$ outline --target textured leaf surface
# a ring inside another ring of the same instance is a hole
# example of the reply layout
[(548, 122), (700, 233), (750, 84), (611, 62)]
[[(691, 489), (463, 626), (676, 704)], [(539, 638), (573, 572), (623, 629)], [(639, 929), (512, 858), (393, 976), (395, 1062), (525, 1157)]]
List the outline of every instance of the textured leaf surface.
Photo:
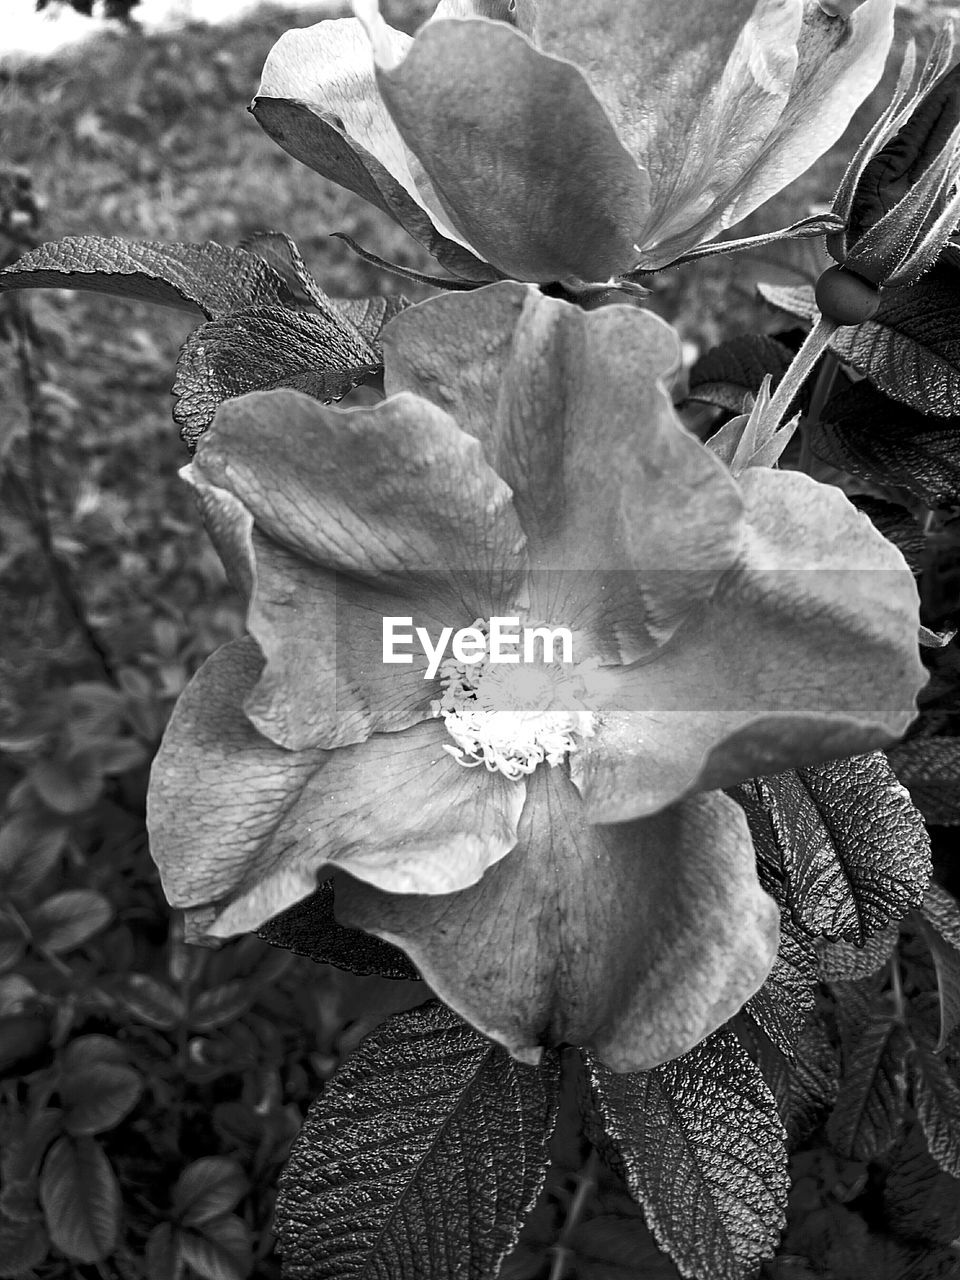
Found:
[(179, 1240), (184, 1259), (201, 1280), (245, 1280), (251, 1273), (253, 1265), (252, 1244), (249, 1227), (236, 1215), (228, 1214), (204, 1223), (202, 1227), (187, 1229), (179, 1233)]
[(277, 1217), (287, 1280), (448, 1280), (452, 1275), (476, 1280), (495, 1275), (542, 1187), (548, 1162), (546, 1141), (552, 1126), (554, 1066), (536, 1070), (520, 1065), (437, 1002), (432, 1003), (396, 1016), (367, 1039), (334, 1078), (309, 1113), (282, 1180)]
[(822, 940), (816, 944), (819, 975), (824, 981), (852, 981), (876, 973), (888, 960), (896, 946), (899, 934), (898, 926), (894, 923), (867, 938), (862, 945), (842, 939)]
[(40, 1197), (52, 1242), (69, 1257), (88, 1264), (101, 1261), (113, 1251), (118, 1238), (122, 1208), (120, 1190), (113, 1168), (99, 1144), (91, 1137), (61, 1137), (52, 1145), (45, 1159), (40, 1180)]
[(216, 243), (190, 244), (127, 241), (118, 237), (68, 236), (26, 253), (17, 262), (0, 273), (0, 288), (61, 288), (99, 292), (167, 306), (212, 318), (246, 307), (282, 302), (293, 306), (296, 302), (278, 274), (263, 259), (242, 249), (225, 247)]
[(759, 856), (781, 869), (795, 922), (813, 937), (841, 938), (860, 943), (922, 901), (931, 871), (929, 838), (922, 820), (881, 752), (755, 780), (741, 790)]
[(943, 1059), (921, 1046), (913, 1046), (908, 1057), (915, 1109), (930, 1152), (940, 1168), (954, 1178), (960, 1178), (960, 1089), (950, 1075)]
[(684, 1275), (704, 1280), (738, 1280), (773, 1252), (783, 1227), (788, 1183), (785, 1135), (774, 1099), (759, 1071), (730, 1031), (722, 1030), (689, 1053), (649, 1072), (612, 1074), (591, 1056), (586, 1057), (598, 1131), (592, 1137), (623, 1173), (661, 1247), (668, 1252)]
[(174, 1211), (186, 1226), (198, 1225), (231, 1212), (248, 1189), (247, 1177), (236, 1161), (223, 1157), (206, 1157), (195, 1161), (186, 1168), (177, 1180), (172, 1197)]
[(877, 1008), (875, 1015), (862, 1030), (846, 1061), (836, 1104), (828, 1122), (827, 1130), (832, 1146), (841, 1154), (850, 1158), (867, 1161), (890, 1148), (898, 1138), (904, 1114), (906, 1092), (905, 1057), (908, 1042), (903, 1028), (887, 1009)]
[(775, 386), (791, 362), (793, 354), (784, 344), (769, 336), (749, 334), (738, 336), (707, 351), (694, 365), (690, 373), (689, 394), (692, 399), (709, 403), (736, 413), (741, 413), (746, 395), (756, 396), (766, 374), (771, 374)]
[(417, 980), (420, 973), (400, 950), (361, 930), (342, 927), (337, 923), (334, 913), (334, 882), (328, 879), (322, 882), (314, 894), (275, 916), (260, 927), (257, 935), (268, 942), (320, 963), (327, 963), (361, 976), (374, 975), (400, 980)]
[(181, 436), (192, 448), (212, 421), (217, 408), (225, 399), (256, 390), (291, 387), (328, 404), (339, 399), (381, 365), (378, 354), (345, 317), (293, 311), (282, 305), (253, 307), (207, 323), (188, 336), (179, 357), (173, 393), (180, 397), (174, 409), (174, 418), (181, 426)]
[(840, 1056), (833, 1041), (819, 1018), (811, 1018), (806, 1024), (797, 1043), (795, 1055), (789, 1067), (789, 1100), (787, 1126), (791, 1147), (805, 1140), (826, 1118), (838, 1095), (841, 1067)]
[(940, 1033), (936, 1048), (942, 1049), (950, 1035), (960, 1026), (960, 910), (952, 896), (935, 883), (930, 884), (922, 908), (917, 917), (925, 940), (933, 958), (937, 977), (940, 1018)]
[(914, 803), (929, 823), (952, 826), (960, 825), (960, 739), (946, 735), (912, 739), (893, 748), (888, 753), (888, 757), (901, 782), (908, 788)]
[(918, 1125), (914, 1125), (897, 1151), (894, 1162), (884, 1186), (884, 1208), (891, 1227), (904, 1237), (947, 1244), (960, 1237), (960, 1181), (942, 1172), (929, 1153), (924, 1136)]
[[(890, 396), (920, 412), (947, 417), (960, 414), (960, 272), (941, 264), (913, 286), (886, 291), (877, 317), (857, 326), (842, 326), (831, 338), (830, 349)], [(809, 321), (818, 314), (810, 286), (788, 287), (760, 285), (760, 293), (771, 304)]]
[(813, 450), (823, 460), (840, 469), (888, 485), (900, 486), (929, 507), (951, 506), (960, 502), (960, 415), (948, 418), (927, 416), (889, 397), (864, 380), (834, 395), (823, 410), (821, 423), (811, 439)]

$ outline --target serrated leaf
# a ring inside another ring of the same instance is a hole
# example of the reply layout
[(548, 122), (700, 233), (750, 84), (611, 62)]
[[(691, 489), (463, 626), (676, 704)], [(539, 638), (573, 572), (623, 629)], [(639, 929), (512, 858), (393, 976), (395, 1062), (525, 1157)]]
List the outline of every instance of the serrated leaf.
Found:
[(807, 939), (790, 935), (789, 928), (782, 928), (780, 949), (770, 975), (756, 994), (747, 1001), (743, 1013), (750, 1017), (783, 1055), (792, 1057), (795, 1045), (814, 1002), (813, 987), (817, 977), (815, 952)]
[(294, 311), (280, 304), (245, 309), (202, 325), (189, 336), (181, 349), (173, 391), (179, 398), (172, 413), (185, 442), (193, 448), (213, 420), (217, 408), (226, 399), (252, 391), (286, 387), (306, 393), (326, 404), (340, 399), (382, 365), (377, 352), (344, 317)]
[(169, 1223), (162, 1222), (154, 1226), (147, 1240), (145, 1251), (145, 1259), (147, 1266), (147, 1280), (180, 1280), (183, 1274), (184, 1264), (179, 1232)]
[(930, 1155), (920, 1127), (914, 1124), (895, 1153), (883, 1188), (883, 1209), (891, 1228), (902, 1237), (918, 1240), (929, 1246), (930, 1241), (947, 1245), (960, 1236), (960, 1182), (942, 1171)]
[(137, 1105), (143, 1090), (143, 1083), (138, 1072), (129, 1066), (103, 1061), (80, 1067), (65, 1066), (59, 1088), (66, 1131), (74, 1136), (91, 1135), (114, 1128)]
[(204, 1223), (202, 1227), (185, 1230), (178, 1233), (184, 1261), (203, 1280), (246, 1280), (253, 1268), (252, 1244), (248, 1227), (239, 1217), (229, 1214)]
[(905, 1112), (906, 1096), (906, 1077), (905, 1060), (908, 1044), (905, 1032), (896, 1017), (879, 1013), (863, 1029), (846, 1063), (836, 1102), (827, 1124), (828, 1138), (836, 1151), (847, 1158), (868, 1161), (886, 1151), (897, 1141)]
[(476, 1278), (495, 1275), (542, 1187), (549, 1159), (546, 1146), (555, 1108), (556, 1064), (549, 1056), (540, 1069), (523, 1066), (436, 1001), (395, 1016), (367, 1038), (328, 1085), (310, 1111), (281, 1180), (277, 1217), (287, 1280), (346, 1280), (389, 1275), (392, 1280), (448, 1280), (451, 1275)]
[(742, 788), (740, 794), (761, 858), (780, 866), (786, 885), (786, 897), (795, 923), (812, 937), (843, 938), (861, 943), (922, 900), (931, 872), (929, 836), (921, 818), (881, 752), (758, 779)]
[(936, 971), (940, 1017), (940, 1032), (936, 1047), (937, 1051), (942, 1050), (948, 1039), (960, 1024), (960, 910), (951, 895), (935, 883), (931, 883), (917, 918), (925, 941), (931, 953)]
[(893, 768), (910, 793), (913, 801), (928, 823), (939, 825), (954, 826), (960, 825), (960, 739), (946, 736), (932, 736), (923, 738), (915, 738), (891, 748), (887, 754)]
[(233, 980), (198, 994), (190, 1007), (189, 1016), (190, 1025), (195, 1031), (208, 1032), (235, 1020), (250, 1008), (254, 994), (247, 984), (241, 981)]
[(140, 974), (130, 974), (118, 991), (118, 998), (131, 1014), (147, 1025), (160, 1030), (173, 1030), (186, 1018), (186, 1006), (178, 994), (168, 987), (148, 975)]
[(585, 1054), (595, 1112), (593, 1139), (622, 1172), (658, 1242), (686, 1276), (701, 1280), (740, 1280), (774, 1251), (783, 1227), (789, 1182), (784, 1132), (775, 1101), (760, 1072), (730, 1031), (723, 1029), (689, 1053), (649, 1072), (612, 1074), (591, 1055)]
[(925, 1048), (914, 1044), (911, 1048), (907, 1058), (912, 1086), (914, 1106), (931, 1155), (944, 1172), (955, 1178), (960, 1178), (960, 1089), (949, 1073), (945, 1061)]
[(692, 399), (708, 403), (735, 413), (743, 412), (745, 396), (757, 396), (765, 375), (770, 374), (775, 387), (791, 363), (793, 355), (789, 348), (772, 337), (757, 333), (738, 336), (710, 349), (696, 361), (689, 374), (689, 395)]
[(88, 1263), (103, 1261), (116, 1247), (121, 1224), (122, 1206), (120, 1189), (110, 1161), (94, 1138), (65, 1136), (56, 1140), (47, 1153), (41, 1173), (40, 1196), (50, 1236), (55, 1246), (72, 1259)]
[[(830, 349), (887, 395), (921, 413), (948, 417), (960, 414), (960, 290), (957, 283), (960, 277), (950, 266), (939, 265), (912, 286), (885, 290), (877, 316), (861, 325), (840, 327), (830, 339)], [(760, 286), (759, 291), (770, 304), (811, 322), (818, 314), (812, 287)]]
[(236, 1161), (223, 1157), (207, 1157), (193, 1162), (179, 1176), (173, 1192), (173, 1211), (184, 1226), (195, 1226), (231, 1212), (250, 1187), (246, 1175)]
[(851, 474), (904, 489), (928, 507), (948, 507), (960, 502), (960, 416), (945, 419), (924, 415), (894, 400), (863, 380), (834, 395), (823, 409), (820, 423), (810, 439), (814, 453), (825, 462)]
[(837, 1098), (841, 1072), (840, 1056), (834, 1043), (819, 1018), (814, 1017), (807, 1021), (798, 1039), (794, 1056), (789, 1065), (789, 1093), (787, 1129), (792, 1147), (804, 1141), (823, 1123)]
[(361, 976), (377, 975), (398, 980), (418, 980), (420, 974), (400, 950), (361, 930), (346, 928), (337, 923), (334, 913), (334, 887), (331, 879), (322, 882), (314, 893), (299, 903), (273, 917), (257, 930), (257, 936), (272, 944), (319, 963), (327, 963)]
[(927, 554), (927, 541), (921, 525), (916, 516), (904, 507), (871, 495), (853, 494), (850, 501), (867, 516), (882, 535), (897, 546), (914, 574), (920, 574)]
[(60, 954), (82, 945), (107, 925), (113, 917), (113, 907), (103, 895), (93, 890), (76, 889), (63, 891), (52, 895), (26, 914), (34, 945), (52, 954)]
[(22, 256), (17, 262), (0, 273), (0, 289), (44, 288), (79, 289), (130, 298), (200, 314), (210, 320), (245, 307), (278, 303), (295, 305), (295, 300), (277, 273), (258, 256), (240, 248), (229, 248), (213, 242), (190, 244), (127, 241), (118, 237), (70, 236), (40, 246)]

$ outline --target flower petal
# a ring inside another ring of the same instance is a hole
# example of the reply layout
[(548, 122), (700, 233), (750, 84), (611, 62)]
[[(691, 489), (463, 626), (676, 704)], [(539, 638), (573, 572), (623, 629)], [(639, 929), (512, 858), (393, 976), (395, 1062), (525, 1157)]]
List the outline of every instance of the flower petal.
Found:
[[(676, 334), (651, 312), (617, 304), (591, 312), (544, 296), (532, 287), (506, 282), (462, 296), (447, 295), (406, 310), (384, 330), (387, 393), (408, 389), (446, 408), (462, 427), (482, 441), (489, 462), (512, 488), (514, 505), (527, 537), (530, 562), (540, 581), (532, 583), (553, 605), (546, 620), (571, 626), (578, 622), (616, 642), (608, 660), (633, 661), (670, 636), (685, 614), (712, 591), (721, 572), (734, 563), (740, 545), (742, 501), (729, 472), (680, 423), (662, 386), (679, 361)], [(545, 615), (534, 600), (531, 613)]]
[(318, 872), (342, 869), (390, 893), (448, 894), (469, 886), (513, 847), (524, 795), (524, 784), (461, 767), (442, 749), (443, 727), (433, 722), (335, 751), (285, 751), (257, 733), (241, 709), (244, 697), (256, 683), (262, 659), (254, 641), (246, 638), (219, 649), (202, 667), (178, 701), (152, 769), (147, 809), (151, 846), (170, 903), (215, 918), (206, 931), (220, 937), (252, 928), (315, 890)]
[(633, 0), (594, 0), (587, 23), (579, 0), (518, 0), (518, 24), (543, 51), (568, 59), (581, 68), (608, 113), (628, 151), (650, 175), (650, 211), (635, 231), (645, 266), (668, 262), (655, 247), (660, 240), (685, 232), (734, 185), (751, 166), (785, 106), (796, 69), (803, 0)]
[(695, 244), (738, 222), (809, 168), (843, 133), (856, 109), (880, 80), (892, 39), (894, 0), (865, 0), (849, 19), (827, 15), (814, 0), (805, 0), (803, 27), (799, 42), (799, 65), (786, 107), (753, 164), (698, 222), (683, 233), (663, 238), (644, 265), (655, 266), (670, 261)]
[(570, 63), (541, 54), (520, 32), (504, 23), (480, 18), (427, 22), (397, 66), (378, 65), (377, 80), (384, 101), (408, 148), (419, 158), (447, 215), (463, 237), (485, 259), (516, 279), (605, 281), (635, 266), (635, 242), (646, 213), (648, 180), (625, 149), (584, 76)]
[[(455, 274), (474, 281), (496, 278), (496, 274), (472, 253), (444, 218), (427, 177), (415, 157), (406, 148), (377, 93), (370, 42), (358, 20), (328, 19), (309, 27), (287, 31), (270, 50), (251, 111), (263, 129), (293, 157), (387, 212)], [(395, 56), (401, 56), (411, 40), (405, 34), (385, 28)]]
[(483, 461), (480, 446), (434, 406), (407, 393), (363, 410), (337, 410), (292, 391), (256, 393), (227, 402), (202, 440), (188, 478), (202, 493), (208, 525), (235, 578), (249, 582), (248, 626), (267, 658), (267, 668), (246, 709), (260, 731), (288, 748), (329, 747), (360, 741), (374, 731), (405, 728), (428, 716), (435, 685), (423, 679), (426, 662), (422, 652), (407, 666), (383, 663), (383, 617), (410, 617), (435, 639), (443, 626), (463, 627), (505, 605), (519, 586), (524, 563), (523, 536), (506, 486)]
[(712, 601), (648, 665), (597, 673), (593, 693), (602, 725), (571, 759), (571, 774), (594, 821), (617, 822), (657, 810), (688, 793), (881, 747), (903, 733), (916, 711), (915, 699), (926, 680), (917, 645), (918, 601), (912, 576), (900, 554), (838, 490), (797, 473), (757, 469), (745, 471), (742, 480), (749, 534), (739, 566), (724, 577)]
[(344, 877), (337, 878), (336, 907), (339, 922), (363, 928), (402, 947), (437, 994), (470, 1022), (524, 1061), (536, 1061), (542, 1046), (569, 1043), (593, 1047), (607, 1065), (618, 1072), (647, 1069), (687, 1051), (726, 1020), (763, 984), (778, 946), (778, 912), (757, 881), (753, 847), (743, 813), (735, 803), (719, 793), (695, 797), (655, 817), (610, 828), (586, 825), (579, 799), (561, 768), (541, 769), (530, 779), (516, 849), (465, 892), (443, 897), (389, 896)]

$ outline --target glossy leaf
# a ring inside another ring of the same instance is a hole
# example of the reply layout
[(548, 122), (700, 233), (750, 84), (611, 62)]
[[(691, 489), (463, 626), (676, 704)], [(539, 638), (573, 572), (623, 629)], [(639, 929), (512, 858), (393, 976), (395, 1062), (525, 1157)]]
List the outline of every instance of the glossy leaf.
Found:
[(170, 1223), (160, 1222), (153, 1227), (147, 1240), (145, 1252), (145, 1259), (147, 1267), (147, 1280), (182, 1280), (184, 1265), (180, 1234)]
[(253, 1255), (249, 1229), (244, 1221), (231, 1213), (205, 1222), (202, 1226), (179, 1232), (179, 1239), (184, 1259), (192, 1270), (203, 1280), (246, 1280), (253, 1270)]
[(170, 988), (145, 974), (130, 974), (118, 991), (118, 998), (130, 1014), (147, 1025), (160, 1030), (172, 1030), (186, 1017), (186, 1008), (180, 996)]
[(686, 1276), (712, 1280), (742, 1280), (765, 1257), (771, 1256), (783, 1227), (788, 1186), (785, 1135), (773, 1096), (758, 1070), (731, 1032), (723, 1029), (686, 1055), (651, 1071), (620, 1075), (609, 1072), (591, 1055), (586, 1056), (596, 1127), (591, 1137), (620, 1167), (656, 1238)]
[(798, 1040), (794, 1057), (789, 1066), (789, 1099), (787, 1125), (791, 1149), (804, 1140), (824, 1122), (836, 1101), (840, 1084), (841, 1066), (840, 1057), (836, 1046), (819, 1018), (815, 1017), (808, 1020)]
[(913, 1125), (898, 1149), (884, 1185), (883, 1208), (891, 1227), (900, 1235), (921, 1241), (928, 1245), (932, 1241), (948, 1245), (960, 1236), (960, 1182), (942, 1171), (931, 1156), (919, 1125)]
[(882, 393), (864, 380), (833, 396), (823, 410), (821, 423), (810, 439), (815, 454), (836, 468), (887, 486), (899, 486), (928, 507), (950, 507), (960, 502), (960, 415), (943, 419), (918, 412)]
[(192, 1029), (201, 1032), (208, 1032), (235, 1020), (249, 1009), (253, 999), (253, 993), (244, 981), (229, 981), (198, 994), (191, 1006), (189, 1018)]
[(277, 273), (254, 253), (209, 242), (202, 244), (174, 244), (128, 241), (118, 237), (68, 236), (25, 253), (17, 262), (0, 273), (0, 288), (61, 288), (100, 292), (180, 309), (212, 319), (243, 307), (296, 302)]
[(922, 901), (930, 876), (930, 845), (924, 823), (880, 752), (759, 779), (741, 788), (754, 841), (761, 855), (783, 871), (793, 918), (812, 937), (842, 938), (860, 943)]
[(114, 1128), (136, 1105), (143, 1091), (143, 1083), (138, 1073), (131, 1067), (116, 1063), (101, 1062), (76, 1069), (67, 1066), (60, 1083), (60, 1097), (64, 1112), (64, 1124), (67, 1132), (75, 1136), (90, 1135)]
[(81, 1262), (94, 1263), (106, 1259), (116, 1246), (121, 1225), (122, 1205), (120, 1188), (114, 1171), (102, 1148), (92, 1137), (63, 1137), (56, 1140), (44, 1160), (40, 1184), (40, 1197), (52, 1242), (66, 1255)]
[(419, 972), (399, 949), (361, 930), (346, 928), (338, 924), (334, 912), (334, 881), (328, 879), (321, 882), (313, 894), (265, 922), (258, 930), (258, 936), (273, 944), (320, 963), (326, 963), (359, 975), (377, 975), (398, 980), (419, 978)]
[(554, 1109), (555, 1063), (536, 1069), (522, 1066), (436, 1001), (394, 1017), (364, 1041), (312, 1107), (281, 1182), (277, 1219), (288, 1280), (346, 1280), (389, 1275), (392, 1280), (448, 1280), (453, 1274), (480, 1278), (496, 1274), (542, 1187), (548, 1161), (546, 1146)]

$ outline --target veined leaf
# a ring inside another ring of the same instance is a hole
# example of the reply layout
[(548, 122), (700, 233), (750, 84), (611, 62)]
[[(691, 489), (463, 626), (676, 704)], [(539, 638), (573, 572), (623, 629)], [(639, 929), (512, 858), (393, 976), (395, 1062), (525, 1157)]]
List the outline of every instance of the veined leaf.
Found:
[(179, 1231), (178, 1236), (184, 1259), (201, 1280), (246, 1280), (253, 1268), (252, 1242), (249, 1229), (244, 1221), (235, 1215), (227, 1214), (205, 1222), (201, 1225)]
[(436, 1001), (393, 1017), (367, 1039), (330, 1082), (309, 1113), (281, 1181), (277, 1218), (287, 1280), (373, 1280), (449, 1280), (453, 1276), (477, 1279), (495, 1275), (541, 1189), (549, 1162), (547, 1143), (555, 1109), (556, 1066), (551, 1058), (540, 1070), (523, 1066)]
[(594, 1111), (592, 1140), (619, 1167), (661, 1247), (672, 1257), (683, 1274), (696, 1280), (743, 1280), (763, 1258), (771, 1256), (783, 1229), (789, 1183), (784, 1129), (774, 1099), (761, 1074), (730, 1030), (722, 1029), (689, 1053), (652, 1071), (626, 1074), (612, 1074), (591, 1055), (586, 1055)]
[(709, 350), (697, 360), (690, 372), (688, 393), (691, 399), (705, 402), (741, 414), (746, 396), (756, 396), (766, 375), (770, 374), (775, 387), (793, 359), (789, 348), (774, 338), (758, 333), (737, 336)]
[(931, 1241), (946, 1245), (960, 1236), (960, 1181), (942, 1172), (928, 1151), (920, 1125), (914, 1124), (895, 1153), (884, 1185), (883, 1200), (885, 1215), (891, 1227), (900, 1236), (921, 1241), (928, 1246)]
[(382, 364), (376, 351), (344, 317), (294, 311), (283, 305), (267, 305), (242, 309), (198, 327), (181, 347), (173, 393), (179, 397), (173, 415), (185, 442), (192, 448), (213, 420), (217, 408), (226, 399), (252, 391), (288, 387), (310, 395), (326, 404), (340, 399)]
[(40, 1198), (52, 1242), (66, 1255), (81, 1262), (92, 1263), (104, 1260), (115, 1248), (119, 1234), (122, 1209), (120, 1188), (109, 1160), (96, 1140), (90, 1137), (65, 1137), (56, 1140), (44, 1159), (40, 1183)]
[(899, 934), (898, 925), (894, 923), (867, 938), (862, 945), (841, 939), (820, 941), (816, 945), (819, 975), (824, 981), (853, 981), (877, 972), (888, 961), (896, 946)]
[(102, 894), (92, 890), (75, 889), (62, 891), (54, 894), (25, 914), (31, 929), (34, 945), (53, 954), (60, 954), (83, 944), (108, 924), (113, 914), (113, 907)]
[(831, 1143), (838, 1153), (849, 1158), (867, 1161), (889, 1149), (898, 1139), (905, 1109), (906, 1095), (906, 1077), (905, 1058), (908, 1048), (906, 1033), (891, 1009), (887, 1007), (882, 1011), (877, 1009), (873, 1018), (862, 1030), (847, 1058), (836, 1102), (827, 1125), (827, 1133)]
[(868, 479), (903, 488), (929, 507), (951, 506), (960, 501), (960, 414), (949, 418), (930, 417), (892, 399), (864, 380), (833, 395), (823, 410), (822, 419), (810, 442), (815, 453), (830, 465)]
[(64, 1124), (67, 1132), (75, 1136), (90, 1135), (114, 1128), (136, 1105), (142, 1093), (143, 1083), (137, 1071), (126, 1065), (101, 1061), (78, 1068), (71, 1069), (67, 1064), (61, 1079), (59, 1090), (64, 1112)]
[[(840, 327), (830, 340), (830, 349), (887, 395), (921, 413), (948, 417), (960, 414), (960, 273), (941, 263), (914, 285), (884, 291), (877, 316), (859, 325)], [(759, 285), (762, 296), (773, 305), (810, 322), (818, 315), (812, 288)]]
[(836, 1101), (840, 1082), (841, 1062), (836, 1046), (819, 1018), (808, 1019), (798, 1040), (794, 1057), (789, 1066), (789, 1113), (786, 1123), (791, 1146), (801, 1143), (822, 1124)]
[(761, 861), (781, 867), (787, 901), (795, 922), (812, 937), (842, 938), (860, 943), (922, 901), (931, 873), (929, 836), (921, 818), (881, 752), (754, 780), (739, 790)]
[(173, 1209), (184, 1226), (195, 1226), (232, 1212), (249, 1187), (246, 1176), (236, 1161), (223, 1157), (206, 1157), (193, 1162), (179, 1176), (173, 1192)]
[(931, 736), (911, 739), (888, 750), (888, 757), (901, 782), (906, 786), (914, 802), (929, 824), (960, 826), (960, 738), (944, 736)]
[(943, 1171), (955, 1178), (960, 1178), (960, 1089), (951, 1077), (944, 1060), (924, 1047), (913, 1044), (907, 1058), (916, 1110), (930, 1153)]
[(258, 936), (268, 942), (320, 963), (327, 963), (361, 976), (377, 975), (398, 980), (418, 980), (419, 972), (400, 950), (361, 930), (342, 927), (335, 919), (334, 882), (329, 879), (322, 882), (311, 896), (275, 916), (258, 929)]
[(296, 306), (296, 300), (275, 270), (254, 253), (213, 243), (195, 244), (127, 241), (117, 237), (69, 236), (29, 251), (0, 273), (0, 289), (53, 288), (91, 291), (126, 297), (183, 310), (212, 319), (245, 307), (281, 303)]
[(960, 1024), (960, 908), (951, 896), (937, 884), (931, 883), (917, 918), (922, 934), (931, 953), (936, 971), (940, 1014), (940, 1032), (936, 1047), (939, 1052), (953, 1032)]

